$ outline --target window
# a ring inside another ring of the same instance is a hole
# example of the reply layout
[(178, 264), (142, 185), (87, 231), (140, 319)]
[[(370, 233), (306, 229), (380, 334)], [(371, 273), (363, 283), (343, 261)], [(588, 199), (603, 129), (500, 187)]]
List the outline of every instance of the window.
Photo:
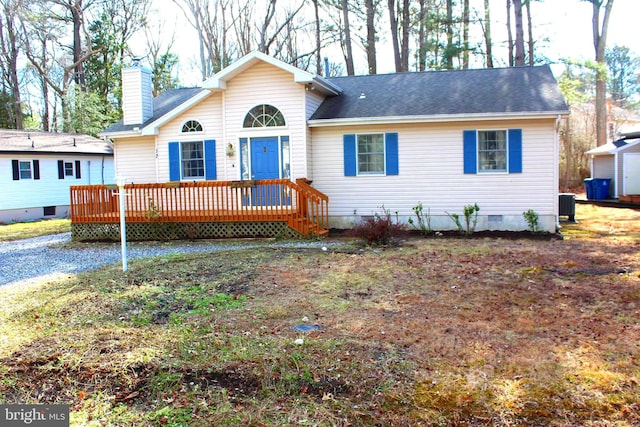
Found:
[(81, 179), (81, 162), (77, 160), (75, 161), (70, 161), (58, 160), (58, 179), (72, 178)]
[(20, 161), (19, 163), (20, 179), (22, 180), (27, 179), (31, 179), (32, 177), (31, 166), (31, 162), (29, 161)]
[(182, 178), (186, 179), (195, 178), (204, 178), (205, 175), (204, 170), (204, 158), (203, 141), (198, 141), (196, 142), (181, 142), (181, 148)]
[(212, 180), (216, 180), (216, 153), (215, 140), (205, 140), (201, 141), (169, 142), (168, 147), (169, 173), (169, 180), (173, 181), (201, 179)]
[(20, 160), (12, 160), (12, 175), (14, 181), (23, 180), (31, 180), (29, 179), (40, 180), (40, 175), (39, 160), (26, 161)]
[(283, 114), (275, 107), (271, 105), (263, 104), (255, 107), (249, 111), (245, 117), (243, 124), (243, 128), (277, 127), (287, 126)]
[(204, 131), (202, 126), (198, 121), (194, 120), (190, 120), (186, 122), (185, 122), (183, 126), (181, 131), (184, 133), (193, 132), (200, 132)]
[(492, 130), (490, 131), (478, 131), (478, 166), (480, 172), (486, 171), (493, 172), (507, 172), (507, 134), (506, 130)]
[(367, 135), (357, 135), (357, 149), (358, 171), (359, 174), (384, 174), (385, 170), (384, 157), (384, 134), (369, 134)]
[(71, 162), (65, 162), (64, 165), (64, 173), (65, 177), (72, 177), (74, 176), (73, 163)]
[(493, 172), (512, 173), (522, 173), (522, 152), (523, 142), (522, 129), (510, 129), (506, 130), (467, 130), (463, 131), (463, 169), (465, 174), (489, 173)]
[(359, 134), (355, 135), (351, 134), (343, 135), (344, 157), (344, 172), (345, 176), (369, 175), (398, 175), (399, 171), (398, 138), (398, 133), (380, 133), (378, 134)]

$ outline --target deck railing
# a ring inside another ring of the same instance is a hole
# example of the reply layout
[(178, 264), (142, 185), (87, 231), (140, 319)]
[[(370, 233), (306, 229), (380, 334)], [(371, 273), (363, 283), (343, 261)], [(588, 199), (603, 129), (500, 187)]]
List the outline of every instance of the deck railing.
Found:
[[(251, 222), (286, 221), (289, 226), (306, 237), (324, 235), (328, 228), (328, 197), (310, 186), (303, 180), (292, 181), (284, 179), (275, 180), (235, 181), (173, 182), (153, 184), (127, 184), (124, 188), (126, 195), (126, 222)], [(84, 185), (70, 187), (70, 214), (72, 223), (119, 223), (119, 200), (117, 187), (112, 185)]]

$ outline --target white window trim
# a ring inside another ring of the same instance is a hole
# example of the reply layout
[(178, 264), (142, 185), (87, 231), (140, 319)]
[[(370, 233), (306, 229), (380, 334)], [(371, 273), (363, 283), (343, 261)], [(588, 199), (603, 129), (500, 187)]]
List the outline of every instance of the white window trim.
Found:
[[(490, 128), (488, 129), (476, 129), (476, 168), (477, 174), (488, 175), (509, 175), (509, 133), (508, 129), (504, 128)], [(481, 169), (480, 164), (480, 143), (479, 132), (493, 132), (498, 132), (503, 131), (505, 134), (505, 170), (485, 170)]]
[[(34, 172), (33, 159), (31, 160), (26, 160), (18, 159), (18, 172), (20, 177), (19, 181), (26, 180), (34, 180)], [(22, 175), (21, 163), (27, 163), (29, 164), (29, 168), (30, 176), (29, 178), (23, 178)]]
[[(356, 176), (361, 176), (365, 177), (370, 176), (386, 176), (386, 167), (387, 159), (386, 144), (386, 132), (370, 132), (366, 133), (355, 133), (356, 157)], [(368, 135), (382, 135), (383, 149), (383, 172), (361, 172), (360, 170), (359, 153), (360, 155), (358, 140), (359, 136), (365, 136)]]
[[(180, 180), (188, 182), (191, 181), (202, 181), (206, 180), (206, 156), (204, 143), (204, 139), (202, 140), (190, 140), (178, 141), (179, 146), (180, 176)], [(202, 143), (202, 151), (203, 155), (202, 159), (203, 163), (203, 177), (184, 177), (184, 171), (183, 144), (187, 143)], [(197, 134), (196, 132), (184, 133), (187, 134)]]
[[(201, 120), (192, 118), (183, 121), (179, 129), (180, 129), (179, 133), (182, 135), (197, 135), (205, 133), (206, 129)], [(199, 131), (186, 131), (186, 132), (182, 130), (186, 123), (191, 121), (195, 121), (199, 123), (203, 130)]]
[[(240, 128), (242, 132), (250, 132), (253, 136), (257, 136), (254, 133), (266, 132), (265, 136), (273, 136), (274, 131), (280, 131), (284, 130), (289, 129), (289, 121), (286, 117), (282, 109), (272, 103), (268, 102), (260, 102), (255, 104), (251, 107), (241, 116), (240, 121)], [(285, 126), (258, 127), (244, 127), (244, 122), (248, 114), (255, 108), (263, 105), (269, 105), (277, 109), (281, 113), (283, 117), (285, 122)]]

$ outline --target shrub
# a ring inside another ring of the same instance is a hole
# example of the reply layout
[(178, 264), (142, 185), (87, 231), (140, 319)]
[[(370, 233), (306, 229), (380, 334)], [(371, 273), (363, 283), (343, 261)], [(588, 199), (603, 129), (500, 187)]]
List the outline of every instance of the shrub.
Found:
[(412, 208), (416, 216), (417, 220), (417, 225), (415, 224), (413, 219), (411, 218), (408, 219), (408, 223), (414, 226), (418, 230), (422, 232), (423, 234), (427, 234), (431, 232), (431, 222), (430, 211), (428, 207), (426, 213), (424, 213), (424, 208), (421, 201), (420, 203)]
[(468, 236), (475, 232), (475, 228), (477, 224), (478, 213), (480, 209), (477, 203), (472, 204), (474, 205), (468, 205), (464, 206), (463, 210), (463, 214), (465, 219), (465, 224), (463, 225), (460, 219), (460, 215), (455, 213), (451, 214), (447, 212), (446, 213), (452, 220), (455, 224), (459, 232)]
[(365, 218), (351, 230), (350, 234), (362, 239), (368, 244), (374, 246), (381, 246), (390, 244), (394, 238), (400, 237), (406, 230), (406, 226), (398, 221), (396, 212), (396, 219), (394, 222), (390, 211), (385, 209), (383, 205), (382, 210), (382, 214), (377, 213), (372, 217)]
[(540, 231), (539, 220), (539, 216), (537, 212), (532, 209), (530, 209), (522, 213), (523, 218), (525, 219), (528, 225), (530, 231), (533, 233)]

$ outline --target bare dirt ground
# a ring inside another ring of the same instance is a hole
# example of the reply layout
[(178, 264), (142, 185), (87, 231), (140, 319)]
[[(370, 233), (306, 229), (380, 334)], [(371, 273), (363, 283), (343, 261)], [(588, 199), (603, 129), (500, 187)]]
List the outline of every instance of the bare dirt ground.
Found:
[[(606, 426), (640, 426), (640, 211), (579, 206), (578, 224), (563, 224), (563, 238), (497, 238), (477, 235), (471, 238), (410, 238), (398, 247), (368, 248), (348, 243), (333, 250), (267, 248), (230, 254), (204, 254), (135, 263), (127, 275), (112, 268), (42, 287), (42, 296), (50, 305), (36, 303), (20, 293), (4, 294), (4, 350), (0, 351), (0, 399), (4, 401), (71, 402), (77, 424), (150, 425), (396, 425), (501, 426), (505, 425)], [(292, 327), (301, 323), (319, 326), (310, 333), (296, 332)], [(28, 331), (18, 338), (9, 331)]]

